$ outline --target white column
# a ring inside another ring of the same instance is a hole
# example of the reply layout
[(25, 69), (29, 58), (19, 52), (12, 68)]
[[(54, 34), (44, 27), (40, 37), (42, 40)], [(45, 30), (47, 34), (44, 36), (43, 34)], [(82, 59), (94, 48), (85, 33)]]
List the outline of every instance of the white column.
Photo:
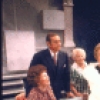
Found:
[(65, 25), (64, 30), (64, 47), (74, 47), (75, 45), (73, 41), (73, 0), (66, 0), (68, 1), (64, 1), (63, 8), (64, 6), (64, 25), (65, 23), (64, 27)]

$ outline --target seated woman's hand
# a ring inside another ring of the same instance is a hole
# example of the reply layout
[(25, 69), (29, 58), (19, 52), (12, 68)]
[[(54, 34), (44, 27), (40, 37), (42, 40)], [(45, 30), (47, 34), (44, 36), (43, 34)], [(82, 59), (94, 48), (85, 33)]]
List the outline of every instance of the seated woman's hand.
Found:
[(87, 93), (83, 93), (83, 100), (88, 100), (88, 94)]
[(74, 98), (75, 96), (72, 92), (68, 92), (70, 93), (67, 93), (67, 98)]
[(86, 93), (79, 93), (79, 92), (75, 95), (78, 97), (82, 97), (83, 99), (84, 100), (88, 100), (88, 94)]
[(82, 93), (78, 92), (75, 94), (75, 96), (80, 97), (84, 96), (83, 95)]
[(27, 100), (25, 94), (26, 93), (22, 93), (18, 94), (15, 98), (15, 100)]

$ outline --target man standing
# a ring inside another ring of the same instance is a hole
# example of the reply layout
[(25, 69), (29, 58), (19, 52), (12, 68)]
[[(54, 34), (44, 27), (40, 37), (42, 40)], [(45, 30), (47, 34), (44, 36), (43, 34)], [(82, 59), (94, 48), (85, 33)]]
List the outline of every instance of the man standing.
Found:
[[(59, 34), (51, 33), (49, 34), (47, 34), (46, 41), (48, 48), (39, 52), (38, 52), (34, 55), (32, 60), (30, 64), (30, 67), (35, 65), (38, 64), (42, 64), (47, 67), (48, 74), (50, 78), (51, 86), (56, 97), (58, 99), (62, 98), (62, 91), (64, 91), (68, 94), (65, 95), (69, 96), (70, 95), (71, 97), (70, 91), (69, 93), (70, 89), (70, 71), (68, 59), (67, 53), (66, 55), (64, 52), (60, 51), (61, 47), (61, 40), (59, 36), (57, 35)], [(26, 89), (26, 93), (27, 95), (32, 87), (27, 85)]]

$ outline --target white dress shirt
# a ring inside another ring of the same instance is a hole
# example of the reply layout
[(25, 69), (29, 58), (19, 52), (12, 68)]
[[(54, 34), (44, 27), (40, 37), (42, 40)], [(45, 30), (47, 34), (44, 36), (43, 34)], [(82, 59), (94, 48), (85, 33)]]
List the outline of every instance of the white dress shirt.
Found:
[[(53, 52), (49, 49), (51, 56), (54, 57), (54, 53)], [(55, 53), (56, 55), (56, 60), (57, 62), (57, 58), (58, 52)]]

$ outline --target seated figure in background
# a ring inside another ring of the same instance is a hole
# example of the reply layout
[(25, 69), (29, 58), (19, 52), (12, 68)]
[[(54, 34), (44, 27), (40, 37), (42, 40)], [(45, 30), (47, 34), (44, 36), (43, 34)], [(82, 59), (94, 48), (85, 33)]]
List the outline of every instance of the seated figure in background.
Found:
[(84, 49), (80, 48), (76, 47), (78, 48), (73, 49), (72, 56), (73, 61), (74, 61), (72, 65), (71, 66), (71, 74), (70, 72), (71, 76), (71, 86), (70, 84), (71, 91), (74, 95), (74, 96), (78, 97), (82, 97), (84, 99), (82, 100), (87, 100), (88, 99), (89, 87), (87, 82), (84, 78), (82, 74), (84, 66), (85, 67), (87, 67), (87, 62), (85, 61), (86, 57), (86, 53)]

